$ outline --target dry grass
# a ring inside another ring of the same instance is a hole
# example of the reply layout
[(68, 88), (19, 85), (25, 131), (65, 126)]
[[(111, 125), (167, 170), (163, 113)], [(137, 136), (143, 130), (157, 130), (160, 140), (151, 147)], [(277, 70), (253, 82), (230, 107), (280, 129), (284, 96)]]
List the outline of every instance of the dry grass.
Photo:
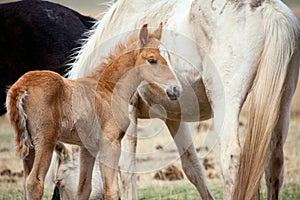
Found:
[[(290, 128), (284, 149), (285, 155), (285, 180), (281, 195), (281, 199), (294, 200), (300, 199), (300, 168), (298, 167), (300, 163), (300, 152), (299, 148), (300, 142), (300, 117), (293, 117), (290, 124)], [(154, 199), (199, 199), (199, 195), (196, 190), (187, 179), (181, 181), (169, 182), (154, 180), (154, 172), (142, 173), (139, 178), (139, 198)], [(205, 156), (212, 158), (216, 168), (212, 172), (216, 174), (213, 179), (208, 179), (208, 183), (213, 192), (216, 199), (222, 199), (222, 181), (219, 166), (219, 150), (217, 145), (210, 153)], [(161, 137), (157, 136), (157, 139), (153, 138), (147, 142), (148, 144), (141, 147), (143, 151), (147, 148), (154, 150), (156, 144), (163, 146), (167, 144), (170, 145), (171, 139), (167, 132), (163, 132)], [(197, 133), (196, 124), (191, 124), (191, 126), (196, 148), (203, 143), (203, 139), (205, 139), (206, 135), (211, 136), (212, 133), (208, 131)], [(262, 180), (262, 199), (266, 199), (266, 189)], [(180, 161), (176, 160), (174, 164), (180, 168)], [(243, 129), (245, 118), (242, 117), (241, 129)], [(165, 155), (160, 154), (160, 159), (165, 160), (166, 153)], [(150, 160), (145, 162), (155, 162), (155, 158)], [(212, 145), (214, 139), (209, 138), (213, 140), (208, 142)]]
[[(149, 121), (141, 121), (139, 131), (140, 138), (138, 144), (138, 167), (140, 171), (138, 180), (139, 194), (139, 198), (154, 199), (198, 199), (199, 195), (191, 183), (186, 179), (172, 182), (155, 180), (154, 177), (155, 172), (171, 164), (173, 164), (181, 169), (180, 158), (176, 150), (175, 145), (164, 124), (159, 121), (154, 121), (150, 123)], [(282, 199), (300, 199), (300, 167), (299, 169), (300, 161), (299, 157), (300, 153), (299, 147), (300, 145), (300, 118), (297, 117), (291, 120), (290, 130), (285, 147), (285, 162), (286, 170), (285, 183), (282, 196)], [(20, 159), (14, 154), (13, 135), (12, 131), (4, 116), (0, 120), (0, 173), (5, 169), (9, 169), (13, 172), (21, 172), (22, 168)], [(217, 199), (221, 199), (222, 195), (222, 180), (220, 174), (218, 144), (209, 152), (205, 149), (199, 152), (199, 157), (203, 158), (208, 158), (215, 169), (210, 169), (209, 173), (213, 173), (212, 179), (208, 179), (208, 183), (214, 194)], [(0, 176), (0, 199), (21, 199), (22, 195), (22, 178), (14, 176)], [(202, 126), (201, 132), (198, 132), (196, 123), (191, 123), (190, 127), (192, 131), (196, 149), (202, 146), (211, 146), (216, 141), (208, 126)], [(44, 199), (50, 199), (51, 194), (47, 190)]]

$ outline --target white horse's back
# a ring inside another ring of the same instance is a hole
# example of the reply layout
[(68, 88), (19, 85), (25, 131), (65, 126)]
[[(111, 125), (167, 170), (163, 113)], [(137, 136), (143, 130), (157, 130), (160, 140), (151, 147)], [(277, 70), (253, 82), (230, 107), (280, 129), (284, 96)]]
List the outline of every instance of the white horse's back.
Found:
[[(280, 0), (242, 0), (238, 1), (228, 0), (190, 0), (186, 1), (172, 0), (164, 0), (159, 2), (143, 0), (118, 0), (109, 10), (96, 27), (93, 33), (81, 50), (69, 74), (71, 78), (78, 78), (90, 72), (100, 61), (107, 51), (126, 38), (128, 32), (137, 30), (141, 24), (145, 22), (154, 27), (163, 20), (165, 29), (170, 35), (162, 40), (173, 54), (177, 55), (172, 63), (177, 72), (185, 78), (189, 84), (201, 82), (205, 92), (201, 94), (196, 94), (198, 98), (207, 94), (208, 99), (201, 106), (212, 106), (216, 130), (220, 136), (222, 170), (225, 180), (224, 198), (232, 198), (237, 171), (241, 171), (238, 178), (247, 175), (254, 182), (243, 184), (240, 178), (235, 191), (238, 193), (239, 188), (243, 185), (244, 194), (236, 194), (236, 196), (250, 198), (257, 188), (265, 163), (266, 146), (268, 146), (274, 127), (278, 129), (274, 131), (280, 137), (285, 139), (289, 118), (289, 104), (293, 94), (298, 76), (299, 60), (296, 56), (299, 51), (299, 24), (293, 13)], [(257, 167), (256, 174), (248, 171), (239, 170), (240, 146), (238, 136), (238, 119), (241, 106), (251, 90), (257, 95), (253, 99), (253, 112), (251, 117), (254, 122), (253, 127), (249, 127), (249, 136), (253, 136), (256, 146), (252, 147), (250, 158), (246, 164), (258, 161), (255, 152), (260, 147), (261, 163), (256, 163), (252, 169)], [(267, 183), (272, 195), (277, 195), (281, 185), (275, 186), (277, 176), (280, 183), (284, 180), (282, 176), (274, 173), (271, 183)], [(279, 146), (273, 145), (273, 149), (282, 149), (285, 140), (277, 140)], [(274, 166), (269, 164), (267, 168), (270, 172)], [(278, 115), (284, 113), (283, 117), (276, 121)], [(263, 113), (269, 113), (270, 118), (266, 117)], [(194, 119), (199, 119), (197, 114)], [(178, 148), (183, 144), (178, 143)], [(100, 51), (104, 47), (105, 51)]]
[[(102, 58), (106, 56), (117, 44), (126, 39), (130, 32), (138, 30), (143, 23), (148, 23), (150, 27), (157, 27), (160, 22), (164, 22), (164, 30), (172, 30), (176, 29), (176, 34), (182, 34), (189, 38), (190, 32), (187, 23), (180, 24), (180, 21), (185, 20), (188, 16), (192, 0), (186, 1), (171, 0), (151, 1), (142, 0), (144, 1), (135, 0), (133, 1), (121, 0), (113, 4), (101, 20), (97, 22), (95, 29), (90, 31), (90, 36), (86, 42), (85, 42), (80, 50), (75, 62), (71, 64), (70, 70), (68, 73), (69, 78), (74, 79), (84, 76), (90, 72), (100, 63)], [(165, 43), (164, 38), (163, 36), (163, 43)], [(184, 27), (181, 25), (187, 25)]]

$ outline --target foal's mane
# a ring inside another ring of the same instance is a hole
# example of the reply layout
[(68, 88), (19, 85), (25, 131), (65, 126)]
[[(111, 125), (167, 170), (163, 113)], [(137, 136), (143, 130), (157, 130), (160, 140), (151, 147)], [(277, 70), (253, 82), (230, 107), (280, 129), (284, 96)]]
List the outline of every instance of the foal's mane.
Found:
[(88, 77), (93, 77), (101, 75), (106, 68), (110, 65), (123, 54), (127, 53), (134, 50), (138, 48), (140, 48), (140, 43), (137, 35), (135, 34), (126, 39), (124, 43), (124, 41), (116, 45), (115, 49), (109, 53), (109, 55), (101, 59), (102, 61), (92, 72)]
[[(178, 0), (163, 0), (159, 1), (155, 0), (131, 0), (133, 1), (121, 0), (116, 1), (112, 0), (108, 0), (110, 1), (104, 15), (103, 15), (102, 19), (97, 22), (92, 30), (89, 30), (86, 34), (88, 37), (82, 41), (82, 45), (74, 55), (75, 62), (69, 64), (69, 69), (65, 76), (71, 79), (76, 79), (85, 76), (94, 70), (94, 67), (98, 66), (99, 61), (99, 57), (96, 55), (108, 55), (103, 53), (99, 47), (110, 39), (114, 36), (139, 28), (141, 24), (146, 23), (152, 24), (151, 26), (156, 25), (155, 21), (160, 21), (167, 22), (171, 14), (170, 13), (166, 14), (166, 10), (173, 10), (174, 6)], [(128, 22), (128, 26), (123, 24), (119, 16), (127, 17), (128, 12), (132, 12), (134, 16), (134, 23)], [(117, 40), (120, 40), (120, 38), (116, 38), (112, 43), (117, 44)], [(147, 8), (140, 12), (143, 7)], [(110, 26), (110, 24), (114, 24), (114, 26)]]
[[(141, 44), (139, 38), (140, 37), (136, 34), (134, 34), (124, 41), (117, 44), (114, 50), (110, 52), (110, 54), (102, 59), (102, 62), (92, 71), (88, 77), (96, 77), (101, 75), (105, 69), (115, 61), (122, 55), (127, 53), (141, 48)], [(152, 33), (148, 33), (148, 37), (151, 38), (153, 38), (154, 37)]]

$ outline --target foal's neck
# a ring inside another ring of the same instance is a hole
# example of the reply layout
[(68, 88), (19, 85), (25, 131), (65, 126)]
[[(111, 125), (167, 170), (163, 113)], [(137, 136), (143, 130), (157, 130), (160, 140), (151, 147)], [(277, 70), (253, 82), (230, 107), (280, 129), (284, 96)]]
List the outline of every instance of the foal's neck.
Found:
[[(129, 80), (127, 79), (129, 78), (126, 78), (128, 72), (135, 67), (136, 60), (136, 56), (135, 56), (133, 51), (123, 54), (117, 58), (109, 65), (107, 67), (102, 73), (99, 77), (99, 80), (98, 84), (103, 91), (104, 88), (104, 90), (112, 92), (116, 86), (120, 81), (128, 86), (128, 87), (131, 85), (135, 85), (135, 82), (139, 82), (140, 81), (138, 77), (139, 76), (131, 77), (133, 79)], [(124, 83), (124, 79), (128, 80), (126, 83)]]

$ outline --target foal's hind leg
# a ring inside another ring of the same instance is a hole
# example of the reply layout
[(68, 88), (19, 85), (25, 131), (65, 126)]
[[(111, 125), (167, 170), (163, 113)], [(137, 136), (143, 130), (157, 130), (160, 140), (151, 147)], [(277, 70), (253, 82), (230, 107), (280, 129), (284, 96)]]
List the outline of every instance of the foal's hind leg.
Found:
[(35, 150), (30, 148), (29, 153), (23, 160), (23, 171), (24, 171), (23, 173), (24, 181), (23, 185), (25, 193), (25, 197), (27, 196), (26, 191), (26, 180), (28, 176), (32, 169), (34, 160), (35, 152)]
[(181, 156), (181, 161), (183, 169), (185, 173), (188, 178), (196, 187), (200, 194), (203, 199), (214, 199), (212, 194), (207, 185), (206, 180), (205, 170), (203, 165), (200, 161), (196, 153), (191, 135), (189, 130), (186, 124), (180, 121), (176, 121), (166, 120), (166, 124), (177, 146), (179, 152)]
[(43, 195), (44, 184), (44, 180), (47, 172), (49, 168), (52, 156), (53, 151), (55, 146), (55, 142), (52, 142), (48, 140), (44, 140), (43, 142), (39, 143), (39, 145), (36, 145), (34, 162), (33, 165), (32, 169), (27, 178), (25, 182), (26, 194), (26, 199), (31, 200), (37, 199), (41, 199)]

